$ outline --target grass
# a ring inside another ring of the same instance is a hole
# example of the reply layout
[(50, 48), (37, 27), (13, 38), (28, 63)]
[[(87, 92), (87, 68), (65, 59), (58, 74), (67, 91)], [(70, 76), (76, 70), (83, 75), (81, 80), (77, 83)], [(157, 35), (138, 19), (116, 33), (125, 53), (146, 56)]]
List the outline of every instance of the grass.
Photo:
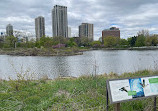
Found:
[[(77, 78), (58, 79), (54, 80), (41, 79), (41, 80), (27, 80), (22, 79), (5, 81), (6, 80), (0, 80), (0, 111), (54, 111), (76, 111), (80, 110), (91, 111), (106, 110), (106, 81), (107, 79), (116, 78), (120, 78), (133, 77), (140, 76), (153, 75), (158, 74), (158, 72), (154, 71), (144, 70), (145, 71), (140, 71), (133, 73), (126, 73), (119, 76), (117, 74), (111, 73), (108, 75), (106, 74), (98, 76), (84, 76)], [(151, 109), (152, 103), (153, 98), (148, 98), (150, 99), (145, 99), (141, 100), (122, 103), (121, 104), (121, 110), (124, 111), (142, 111), (147, 109)], [(110, 105), (110, 111), (113, 110), (113, 105)]]

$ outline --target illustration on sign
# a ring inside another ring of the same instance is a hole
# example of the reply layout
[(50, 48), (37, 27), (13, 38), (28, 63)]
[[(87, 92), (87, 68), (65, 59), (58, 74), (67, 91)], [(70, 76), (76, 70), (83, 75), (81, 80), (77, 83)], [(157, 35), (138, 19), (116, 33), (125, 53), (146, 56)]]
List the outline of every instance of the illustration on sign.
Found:
[(153, 78), (149, 79), (149, 81), (152, 94), (153, 93), (157, 93), (158, 91), (158, 78)]
[(130, 79), (114, 80), (109, 81), (109, 86), (108, 86), (110, 90), (111, 100), (113, 102), (123, 101), (126, 100), (138, 98), (151, 96), (158, 95), (158, 76), (154, 76), (150, 77), (134, 78)]

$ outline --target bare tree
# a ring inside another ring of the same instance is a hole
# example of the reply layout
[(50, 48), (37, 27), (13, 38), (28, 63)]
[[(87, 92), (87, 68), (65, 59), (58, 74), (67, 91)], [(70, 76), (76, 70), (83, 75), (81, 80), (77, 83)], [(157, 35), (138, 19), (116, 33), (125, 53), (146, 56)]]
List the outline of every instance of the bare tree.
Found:
[(149, 37), (149, 30), (148, 29), (144, 29), (142, 30), (137, 33), (139, 35), (137, 36), (142, 35), (145, 37)]

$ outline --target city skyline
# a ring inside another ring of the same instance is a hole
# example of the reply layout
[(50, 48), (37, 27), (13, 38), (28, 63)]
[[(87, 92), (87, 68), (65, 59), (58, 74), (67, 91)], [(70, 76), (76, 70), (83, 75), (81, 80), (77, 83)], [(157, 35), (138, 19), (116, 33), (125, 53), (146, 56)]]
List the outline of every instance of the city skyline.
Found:
[(15, 30), (26, 30), (32, 32), (34, 32), (34, 18), (35, 18), (40, 15), (45, 17), (46, 19), (46, 35), (52, 36), (52, 26), (51, 11), (54, 5), (62, 5), (67, 6), (68, 10), (68, 26), (70, 26), (72, 31), (72, 36), (76, 35), (77, 37), (78, 35), (78, 27), (81, 23), (85, 22), (94, 24), (94, 40), (98, 40), (101, 35), (102, 30), (106, 29), (113, 26), (120, 28), (121, 32), (121, 38), (127, 38), (136, 35), (139, 30), (145, 29), (149, 29), (150, 33), (158, 33), (158, 24), (157, 20), (158, 16), (157, 12), (158, 8), (158, 1), (154, 0), (148, 1), (147, 0), (141, 1), (132, 0), (121, 2), (121, 0), (108, 0), (102, 1), (92, 0), (82, 1), (84, 0), (79, 1), (75, 1), (69, 0), (70, 1), (62, 0), (55, 0), (51, 1), (47, 0), (44, 1), (40, 0), (22, 0), (24, 1), (16, 0), (1, 0), (0, 3), (1, 4), (0, 31), (1, 32), (5, 31), (5, 27), (9, 23), (13, 25)]

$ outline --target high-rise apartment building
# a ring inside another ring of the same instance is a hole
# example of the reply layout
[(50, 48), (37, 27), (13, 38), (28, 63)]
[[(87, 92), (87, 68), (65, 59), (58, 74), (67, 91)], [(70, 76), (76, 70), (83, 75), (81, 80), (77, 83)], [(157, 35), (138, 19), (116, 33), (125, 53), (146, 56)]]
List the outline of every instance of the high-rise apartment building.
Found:
[(111, 29), (106, 29), (102, 31), (102, 40), (103, 42), (104, 38), (109, 36), (116, 37), (120, 38), (120, 32), (119, 28), (113, 27), (109, 28)]
[(68, 7), (64, 6), (55, 5), (52, 11), (52, 27), (53, 37), (58, 36), (66, 37), (67, 39), (68, 35), (68, 25), (67, 12), (67, 8)]
[(68, 27), (68, 37), (71, 38), (71, 27)]
[(36, 18), (35, 19), (35, 28), (36, 36), (36, 40), (39, 40), (40, 38), (45, 36), (45, 21), (44, 17), (40, 16)]
[(89, 40), (93, 41), (93, 24), (86, 23), (82, 23), (79, 27), (79, 37), (88, 37), (88, 41)]
[(6, 32), (7, 36), (13, 36), (13, 26), (10, 24), (9, 23), (6, 27)]

